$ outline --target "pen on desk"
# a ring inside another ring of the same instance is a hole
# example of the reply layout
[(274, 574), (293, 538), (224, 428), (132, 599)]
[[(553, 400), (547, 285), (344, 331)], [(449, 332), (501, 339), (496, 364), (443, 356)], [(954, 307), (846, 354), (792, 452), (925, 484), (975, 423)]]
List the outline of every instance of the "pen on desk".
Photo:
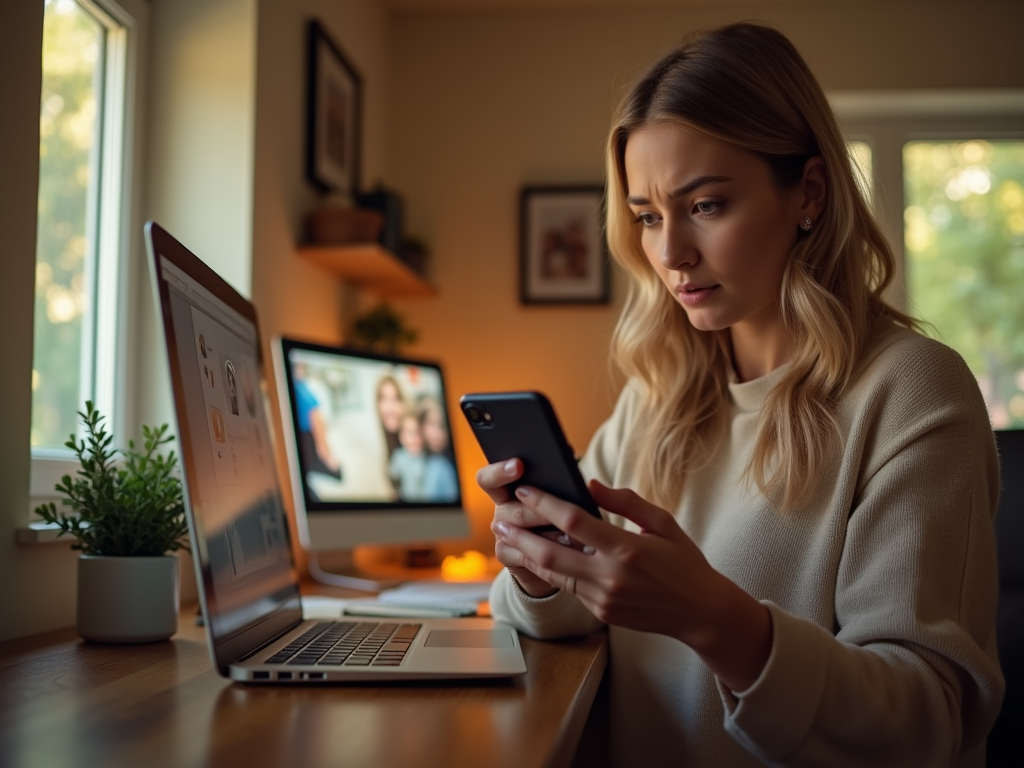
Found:
[(476, 607), (458, 606), (442, 607), (408, 606), (392, 604), (381, 604), (362, 603), (345, 605), (342, 612), (346, 615), (356, 615), (380, 617), (411, 618), (448, 618), (470, 616), (476, 614)]

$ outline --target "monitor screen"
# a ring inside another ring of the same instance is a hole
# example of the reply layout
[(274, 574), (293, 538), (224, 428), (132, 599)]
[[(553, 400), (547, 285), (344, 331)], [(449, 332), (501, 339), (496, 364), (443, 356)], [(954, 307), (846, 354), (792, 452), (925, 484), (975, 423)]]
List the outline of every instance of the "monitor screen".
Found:
[[(462, 502), (442, 372), (437, 363), (314, 344), (293, 339), (275, 341), (275, 360), (296, 503), (311, 521), (322, 515), (379, 513), (381, 524), (406, 525), (398, 522), (400, 513), (427, 515), (454, 511), (462, 518)], [(401, 528), (370, 536), (379, 541), (401, 539)]]

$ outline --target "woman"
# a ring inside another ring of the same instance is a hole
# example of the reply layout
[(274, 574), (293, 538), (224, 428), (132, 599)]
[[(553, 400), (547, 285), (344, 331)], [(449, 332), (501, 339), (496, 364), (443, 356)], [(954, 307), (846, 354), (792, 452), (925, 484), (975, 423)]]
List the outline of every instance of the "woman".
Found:
[[(537, 637), (568, 636), (610, 625), (610, 757), (613, 765), (792, 766), (983, 765), (985, 739), (1003, 694), (994, 641), (996, 578), (992, 523), (998, 488), (998, 464), (985, 407), (973, 377), (955, 352), (917, 333), (914, 321), (883, 302), (895, 260), (857, 189), (841, 133), (818, 83), (786, 37), (766, 27), (741, 23), (698, 36), (658, 61), (627, 95), (608, 142), (608, 240), (614, 257), (631, 277), (631, 292), (613, 338), (614, 359), (629, 379), (612, 416), (597, 432), (581, 464), (605, 522), (534, 488), (505, 489), (523, 470), (518, 460), (483, 468), (477, 479), (495, 502), (496, 555), (506, 567), (491, 589), (493, 615)], [(553, 541), (528, 529), (548, 522), (567, 532)]]
[(377, 384), (375, 396), (378, 414), (385, 437), (388, 459), (399, 446), (399, 433), (401, 419), (408, 409), (397, 379), (391, 375), (383, 375)]

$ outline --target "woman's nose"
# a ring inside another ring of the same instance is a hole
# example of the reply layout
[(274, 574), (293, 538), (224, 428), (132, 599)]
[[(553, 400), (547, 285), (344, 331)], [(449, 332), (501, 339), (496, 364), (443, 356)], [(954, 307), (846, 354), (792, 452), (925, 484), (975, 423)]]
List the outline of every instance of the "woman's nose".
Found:
[(660, 262), (663, 267), (671, 271), (678, 271), (684, 268), (693, 266), (700, 260), (699, 252), (695, 244), (683, 227), (666, 227), (660, 257)]

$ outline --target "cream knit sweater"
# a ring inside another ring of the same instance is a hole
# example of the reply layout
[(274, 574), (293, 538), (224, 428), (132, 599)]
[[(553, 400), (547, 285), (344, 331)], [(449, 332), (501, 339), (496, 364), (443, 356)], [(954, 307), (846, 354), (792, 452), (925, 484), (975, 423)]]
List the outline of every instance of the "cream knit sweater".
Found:
[[(985, 738), (1001, 703), (1003, 685), (995, 649), (996, 561), (992, 522), (999, 486), (997, 457), (985, 407), (972, 375), (955, 351), (910, 331), (888, 324), (877, 336), (835, 413), (842, 431), (842, 453), (821, 474), (801, 509), (784, 513), (740, 479), (757, 433), (759, 410), (783, 369), (751, 382), (730, 384), (731, 417), (711, 465), (690, 477), (674, 516), (713, 566), (770, 608), (773, 620), (773, 646), (763, 674), (747, 691), (735, 695), (723, 687), (688, 646), (665, 636), (610, 626), (610, 753), (612, 766), (901, 766), (983, 766)], [(528, 597), (504, 570), (491, 588), (492, 614), (534, 637), (551, 638), (590, 632), (601, 625), (577, 599), (562, 591), (542, 600)], [(633, 486), (633, 457), (627, 448), (636, 406), (635, 390), (627, 385), (610, 419), (597, 432), (581, 464), (584, 474), (615, 487)], [(612, 515), (616, 525), (633, 525)]]

